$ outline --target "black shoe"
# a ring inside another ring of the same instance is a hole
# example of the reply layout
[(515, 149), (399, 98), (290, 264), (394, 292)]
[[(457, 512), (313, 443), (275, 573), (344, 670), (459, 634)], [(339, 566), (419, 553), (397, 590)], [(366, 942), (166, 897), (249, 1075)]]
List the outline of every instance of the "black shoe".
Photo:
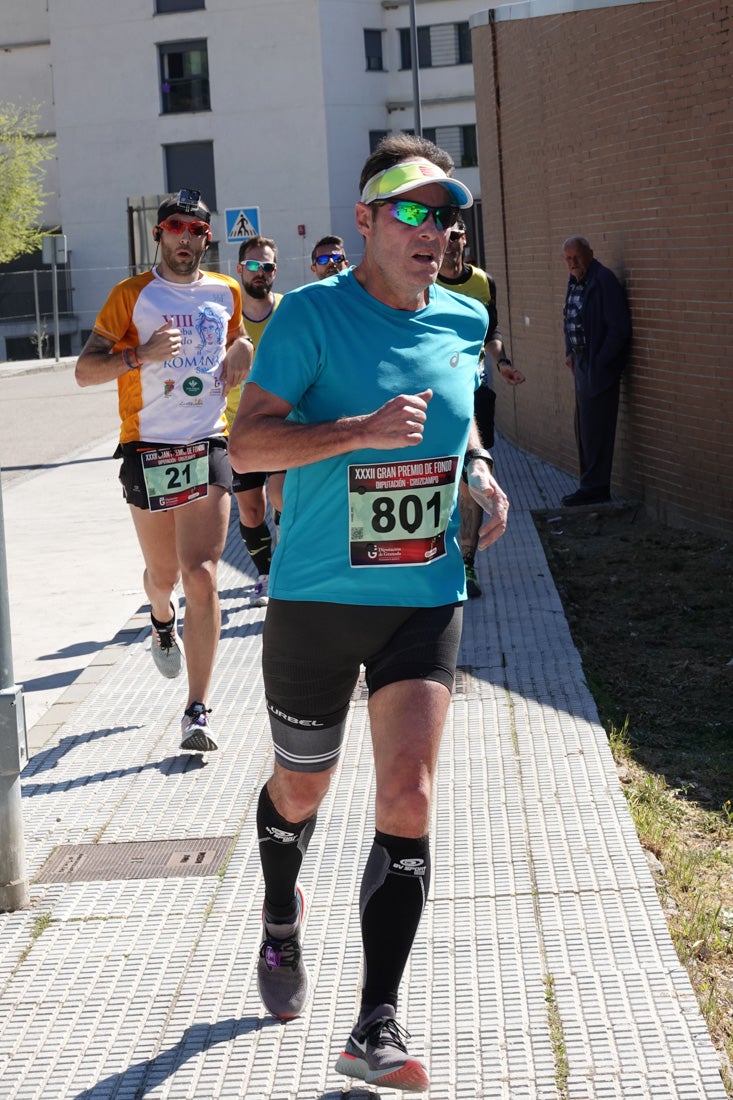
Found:
[(578, 489), (578, 490), (563, 497), (561, 502), (564, 507), (570, 507), (603, 503), (609, 502), (611, 499), (610, 493), (606, 492), (595, 492)]

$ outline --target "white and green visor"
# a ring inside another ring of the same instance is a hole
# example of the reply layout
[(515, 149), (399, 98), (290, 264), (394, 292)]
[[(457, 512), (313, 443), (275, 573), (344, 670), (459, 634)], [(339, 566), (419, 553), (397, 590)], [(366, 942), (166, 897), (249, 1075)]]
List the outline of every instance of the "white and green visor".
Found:
[(361, 201), (367, 204), (396, 197), (408, 191), (437, 182), (448, 191), (451, 197), (451, 203), (462, 209), (467, 209), (473, 205), (473, 197), (468, 187), (456, 179), (448, 176), (436, 165), (430, 161), (419, 158), (398, 164), (378, 173), (368, 181), (362, 192)]

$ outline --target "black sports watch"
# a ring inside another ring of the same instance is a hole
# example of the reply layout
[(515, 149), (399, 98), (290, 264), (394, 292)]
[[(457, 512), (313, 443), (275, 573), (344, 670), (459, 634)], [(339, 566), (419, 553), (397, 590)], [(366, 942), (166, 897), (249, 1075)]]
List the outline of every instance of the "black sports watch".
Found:
[(464, 471), (470, 462), (474, 459), (480, 458), (485, 460), (489, 467), (490, 472), (493, 472), (494, 465), (493, 458), (488, 450), (481, 448), (473, 448), (467, 450), (464, 457)]

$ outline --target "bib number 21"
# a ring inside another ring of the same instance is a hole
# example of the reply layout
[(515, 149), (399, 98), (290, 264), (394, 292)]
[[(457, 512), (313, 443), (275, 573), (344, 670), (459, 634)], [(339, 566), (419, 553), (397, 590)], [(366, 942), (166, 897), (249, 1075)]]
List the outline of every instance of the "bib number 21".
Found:
[(163, 446), (144, 451), (142, 455), (143, 470), (150, 511), (165, 510), (180, 506), (208, 495), (209, 467), (209, 443), (205, 441), (184, 446)]

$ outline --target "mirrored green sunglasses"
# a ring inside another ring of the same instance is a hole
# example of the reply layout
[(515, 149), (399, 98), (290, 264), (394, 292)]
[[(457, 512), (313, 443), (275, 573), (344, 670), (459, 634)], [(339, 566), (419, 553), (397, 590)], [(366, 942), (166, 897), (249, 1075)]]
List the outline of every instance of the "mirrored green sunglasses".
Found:
[(253, 259), (242, 261), (242, 266), (247, 270), (251, 272), (257, 272), (261, 270), (268, 274), (274, 272), (276, 269), (276, 264), (268, 261), (259, 261)]
[(403, 223), (417, 228), (424, 223), (431, 213), (436, 227), (441, 230), (447, 229), (455, 224), (460, 214), (459, 207), (450, 205), (438, 206), (430, 206), (409, 200), (377, 200), (369, 205), (376, 206), (386, 206), (392, 217)]

